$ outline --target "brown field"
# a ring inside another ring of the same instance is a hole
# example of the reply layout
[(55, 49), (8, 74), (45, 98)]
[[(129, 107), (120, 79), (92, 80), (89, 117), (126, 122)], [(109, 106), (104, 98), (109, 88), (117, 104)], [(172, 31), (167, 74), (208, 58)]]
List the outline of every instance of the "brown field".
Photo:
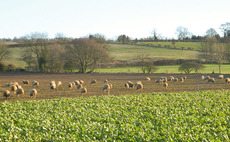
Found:
[[(179, 78), (185, 75), (181, 74), (59, 74), (37, 73), (0, 73), (0, 85), (1, 83), (0, 91), (1, 93), (0, 102), (7, 101), (12, 101), (19, 100), (17, 101), (32, 100), (48, 99), (61, 98), (72, 98), (81, 96), (79, 91), (76, 87), (72, 89), (68, 89), (67, 84), (76, 80), (82, 80), (86, 83), (82, 86), (84, 86), (88, 89), (88, 93), (84, 97), (104, 95), (107, 95), (107, 93), (102, 91), (102, 87), (104, 83), (104, 79), (107, 79), (111, 84), (112, 82), (113, 87), (110, 93), (112, 95), (138, 94), (152, 93), (157, 92), (172, 92), (193, 91), (197, 91), (197, 85), (199, 82), (199, 90), (216, 90), (229, 89), (230, 87), (224, 80), (217, 79), (218, 74), (210, 76), (216, 79), (216, 83), (208, 83), (206, 79), (206, 81), (200, 79), (201, 74), (197, 74), (187, 75), (187, 80), (183, 83), (170, 81), (168, 89), (165, 89), (162, 84), (156, 84), (154, 80), (164, 76), (168, 77), (173, 76)], [(2, 92), (7, 89), (10, 90), (10, 87), (5, 87), (4, 84), (16, 81), (25, 89), (25, 94), (21, 96), (17, 96), (12, 92), (10, 96), (7, 100), (3, 97)], [(137, 91), (134, 88), (126, 89), (123, 84), (129, 80), (133, 82), (142, 81), (144, 88), (143, 90)], [(53, 80), (58, 81), (62, 81), (63, 86), (54, 91), (49, 89), (49, 83)], [(30, 98), (28, 94), (29, 90), (35, 88), (38, 90), (38, 94), (35, 98)], [(31, 83), (34, 79), (40, 82), (40, 87), (32, 87)], [(21, 80), (27, 80), (31, 81), (29, 85), (23, 85)], [(96, 79), (97, 83), (93, 85), (90, 84), (92, 79)], [(146, 82), (145, 79), (147, 76), (151, 78), (151, 82)], [(225, 75), (225, 78), (230, 76), (230, 75)]]

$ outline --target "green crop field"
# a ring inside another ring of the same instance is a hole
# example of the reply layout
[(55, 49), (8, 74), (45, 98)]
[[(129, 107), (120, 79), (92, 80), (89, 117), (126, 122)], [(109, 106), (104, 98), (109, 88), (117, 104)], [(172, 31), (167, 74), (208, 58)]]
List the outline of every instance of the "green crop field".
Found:
[(230, 100), (230, 91), (224, 90), (222, 91), (208, 91), (192, 92), (170, 93), (158, 93), (134, 95), (108, 96), (103, 96), (69, 99), (64, 98), (51, 100), (29, 101), (24, 101), (6, 102), (0, 103), (0, 120), (1, 124), (0, 131), (0, 141), (229, 141), (230, 133), (230, 112), (229, 108)]
[[(117, 68), (105, 68), (97, 69), (93, 72), (100, 73), (142, 73), (141, 67), (119, 67)], [(170, 65), (168, 66), (157, 66), (156, 65), (157, 69), (154, 73), (182, 73), (178, 71), (179, 65)], [(212, 73), (214, 71), (215, 73), (219, 73), (219, 66), (216, 64), (204, 64), (205, 68), (200, 71), (199, 73), (206, 73), (204, 74)], [(230, 65), (226, 64), (222, 65), (222, 73), (227, 74), (229, 74), (230, 72)], [(196, 72), (192, 72), (190, 73), (194, 73)]]
[(120, 60), (136, 60), (140, 57), (139, 56), (143, 54), (148, 55), (148, 57), (158, 59), (197, 59), (197, 57), (199, 54), (199, 52), (198, 51), (186, 50), (173, 49), (161, 48), (150, 47), (133, 45), (125, 44), (127, 45), (117, 44), (109, 44), (109, 50), (108, 50), (112, 57), (113, 56), (115, 59)]

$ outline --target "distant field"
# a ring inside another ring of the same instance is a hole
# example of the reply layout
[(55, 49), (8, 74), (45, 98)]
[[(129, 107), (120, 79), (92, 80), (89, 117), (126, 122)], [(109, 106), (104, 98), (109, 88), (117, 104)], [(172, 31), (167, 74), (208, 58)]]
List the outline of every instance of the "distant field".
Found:
[[(200, 50), (201, 46), (201, 43), (199, 42), (175, 42), (175, 47), (178, 48), (185, 47), (185, 49), (191, 48), (195, 50)], [(173, 46), (172, 42), (139, 42), (137, 43), (138, 45), (145, 44), (151, 44), (156, 46), (159, 45), (163, 46), (168, 45), (170, 45), (172, 48)]]
[(143, 46), (131, 45), (125, 44), (127, 45), (117, 44), (109, 44), (109, 47), (110, 45), (108, 52), (112, 55), (110, 56), (114, 56), (115, 59), (120, 60), (137, 60), (140, 55), (145, 54), (149, 54), (147, 55), (151, 58), (162, 59), (197, 59), (197, 57), (199, 54), (199, 52), (198, 51), (186, 50), (173, 49), (161, 48), (149, 47)]
[(26, 66), (26, 64), (23, 60), (22, 54), (23, 56), (25, 49), (26, 48), (20, 47), (14, 47), (12, 48), (8, 48), (9, 54), (3, 62), (6, 64), (13, 64), (17, 67), (22, 67), (22, 68)]
[[(96, 69), (95, 72), (102, 73), (142, 73), (141, 67), (121, 67), (119, 68), (108, 68)], [(181, 73), (178, 71), (179, 65), (174, 65), (172, 66), (157, 66), (158, 70), (155, 72), (153, 73)], [(218, 65), (210, 64), (206, 64), (204, 69), (199, 72), (202, 73), (212, 73), (214, 71), (215, 73), (219, 73), (219, 69)], [(222, 73), (227, 74), (229, 74), (230, 72), (230, 65), (222, 65)], [(194, 73), (193, 71), (192, 73)]]

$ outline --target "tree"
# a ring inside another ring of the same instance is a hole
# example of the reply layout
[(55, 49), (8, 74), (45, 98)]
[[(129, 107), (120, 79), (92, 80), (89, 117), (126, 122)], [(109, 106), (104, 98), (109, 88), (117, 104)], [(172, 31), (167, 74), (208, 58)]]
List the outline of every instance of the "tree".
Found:
[(186, 27), (180, 26), (181, 27), (177, 27), (176, 31), (177, 37), (178, 35), (178, 40), (183, 40), (189, 37), (191, 34)]
[(206, 37), (202, 40), (201, 44), (201, 48), (200, 49), (203, 60), (204, 58), (206, 62), (212, 62), (216, 61), (214, 59), (215, 50), (214, 52), (214, 45), (217, 41), (216, 37)]
[(226, 58), (225, 59), (226, 52), (226, 48), (224, 44), (225, 43), (215, 43), (214, 46), (215, 55), (215, 59), (219, 66), (219, 73), (221, 74), (222, 73), (221, 68), (222, 65)]
[(211, 28), (206, 31), (206, 36), (214, 37), (215, 36), (218, 34), (215, 29)]
[(151, 33), (153, 36), (153, 40), (158, 40), (160, 35), (157, 34), (156, 29), (154, 29)]
[(6, 59), (5, 58), (9, 53), (7, 47), (7, 46), (4, 41), (0, 41), (0, 63), (2, 63), (2, 60)]
[(205, 67), (201, 64), (190, 62), (189, 62), (182, 64), (178, 69), (178, 71), (183, 72), (186, 74), (189, 74), (193, 71), (197, 72), (196, 73), (200, 70), (204, 68)]
[(83, 38), (79, 38), (81, 39), (77, 39), (73, 40), (72, 45), (68, 47), (68, 54), (74, 62), (78, 68), (80, 73), (86, 73), (87, 69), (91, 69), (89, 70), (92, 71), (96, 68), (98, 63), (103, 62), (108, 60), (108, 54), (104, 48), (94, 40), (93, 39)]
[(124, 43), (123, 44), (130, 41), (130, 38), (128, 36), (124, 35), (120, 35), (120, 37), (119, 35), (117, 41), (120, 42)]
[(224, 37), (230, 37), (230, 22), (226, 22), (225, 24), (221, 24), (220, 28), (223, 33)]
[(151, 61), (147, 61), (143, 63), (142, 68), (143, 73), (149, 73), (147, 74), (155, 72), (157, 69), (155, 65), (154, 67), (154, 65)]

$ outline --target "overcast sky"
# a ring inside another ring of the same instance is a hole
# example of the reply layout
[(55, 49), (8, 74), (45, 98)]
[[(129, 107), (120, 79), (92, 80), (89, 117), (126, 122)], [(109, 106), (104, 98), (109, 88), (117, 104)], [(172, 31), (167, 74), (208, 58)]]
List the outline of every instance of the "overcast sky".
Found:
[(56, 33), (63, 33), (65, 36), (77, 38), (97, 33), (103, 34), (107, 38), (113, 39), (122, 34), (128, 35), (132, 38), (143, 38), (151, 36), (151, 32), (155, 29), (161, 36), (170, 38), (175, 37), (176, 28), (180, 26), (187, 27), (189, 31), (196, 35), (204, 35), (208, 28), (214, 28), (221, 36), (222, 34), (219, 29), (220, 25), (230, 21), (230, 0), (1, 0), (0, 5), (0, 38), (10, 38), (23, 36), (32, 32), (46, 32), (50, 38), (54, 38)]

